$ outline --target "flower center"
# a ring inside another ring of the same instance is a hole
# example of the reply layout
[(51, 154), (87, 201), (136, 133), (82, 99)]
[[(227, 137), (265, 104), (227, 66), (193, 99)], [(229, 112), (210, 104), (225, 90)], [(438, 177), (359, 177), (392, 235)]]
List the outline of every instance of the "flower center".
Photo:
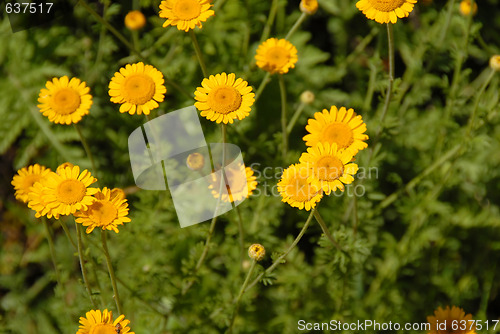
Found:
[(127, 102), (137, 105), (142, 105), (151, 100), (154, 95), (155, 91), (155, 84), (152, 78), (147, 75), (138, 73), (128, 76), (125, 80), (122, 90), (122, 94)]
[(69, 88), (60, 88), (54, 95), (52, 99), (52, 104), (51, 106), (54, 111), (59, 114), (64, 115), (70, 114), (76, 111), (80, 105), (81, 101), (79, 93), (73, 89)]
[(41, 179), (40, 175), (38, 174), (33, 174), (25, 177), (23, 181), (22, 188), (23, 189), (27, 191), (29, 191), (29, 188), (33, 186), (34, 184), (35, 183)]
[(73, 204), (81, 201), (84, 197), (86, 193), (86, 188), (84, 184), (79, 180), (69, 179), (70, 180), (65, 180), (60, 183), (57, 189), (57, 197), (58, 201), (67, 204)]
[(208, 103), (211, 109), (217, 113), (222, 114), (228, 114), (237, 110), (241, 105), (242, 101), (242, 97), (241, 93), (233, 87), (224, 86), (212, 90), (208, 95)]
[(178, 0), (173, 7), (173, 11), (177, 18), (181, 20), (189, 20), (197, 18), (201, 13), (201, 6), (199, 2), (195, 0)]
[(111, 324), (97, 324), (93, 326), (89, 334), (116, 334), (116, 327)]
[(347, 148), (352, 144), (354, 140), (352, 129), (348, 125), (344, 123), (332, 123), (327, 126), (323, 131), (321, 137), (321, 142), (337, 143), (338, 149)]
[(307, 175), (304, 173), (299, 172), (301, 171), (296, 171), (296, 174), (294, 176), (286, 186), (285, 193), (291, 198), (296, 201), (300, 202), (304, 202), (308, 201), (316, 195), (319, 192), (307, 182)]
[(285, 48), (278, 46), (277, 46), (269, 48), (266, 54), (266, 57), (269, 63), (273, 66), (277, 68), (281, 68), (285, 66), (289, 60), (289, 52)]
[(112, 203), (108, 201), (95, 201), (89, 208), (89, 215), (93, 221), (100, 226), (106, 226), (112, 223), (116, 219), (118, 215), (118, 211), (116, 207)]
[(341, 161), (341, 160), (336, 157), (330, 156), (324, 156), (319, 159), (316, 163), (315, 169), (314, 171), (316, 176), (322, 181), (333, 181), (337, 179), (343, 175), (344, 170), (344, 166)]
[(405, 0), (368, 0), (374, 9), (384, 12), (390, 12), (396, 9), (396, 8), (400, 8), (405, 2)]

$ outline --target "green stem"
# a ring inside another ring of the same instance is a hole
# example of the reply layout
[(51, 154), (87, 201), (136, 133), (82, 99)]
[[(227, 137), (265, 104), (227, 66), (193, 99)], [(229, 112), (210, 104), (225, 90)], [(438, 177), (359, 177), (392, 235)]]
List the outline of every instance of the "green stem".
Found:
[(296, 122), (302, 113), (304, 109), (306, 104), (301, 102), (297, 108), (290, 121), (287, 126), (287, 130), (286, 131), (287, 135), (289, 135), (293, 129), (294, 126)]
[(286, 90), (283, 75), (279, 75), (279, 81), (281, 101), (281, 115), (282, 137), (282, 154), (283, 162), (284, 160), (285, 162), (287, 153), (288, 145), (287, 119), (286, 116), (286, 105), (287, 101), (286, 96)]
[(261, 37), (260, 42), (267, 40), (270, 34), (271, 26), (273, 25), (274, 19), (275, 19), (279, 3), (279, 0), (273, 0), (269, 14), (268, 19), (262, 33)]
[(317, 221), (319, 224), (322, 230), (325, 235), (333, 244), (338, 250), (341, 250), (341, 248), (333, 237), (328, 228), (326, 224), (320, 214), (318, 210), (315, 210), (314, 212), (314, 216)]
[(245, 258), (244, 238), (243, 221), (240, 209), (239, 210), (239, 206), (236, 206), (235, 208), (237, 213), (238, 219), (239, 240), (239, 242), (241, 255), (240, 256), (241, 261), (240, 263), (242, 266), (243, 261)]
[(198, 41), (195, 34), (193, 30), (192, 29), (188, 31), (192, 40), (196, 55), (200, 65), (204, 77), (208, 79), (208, 73), (202, 54)]
[(270, 80), (270, 72), (266, 72), (266, 73), (259, 86), (257, 90), (255, 96), (255, 100), (254, 102), (255, 104), (261, 95), (264, 89)]
[(115, 273), (112, 264), (107, 244), (107, 235), (105, 230), (101, 230), (101, 237), (102, 245), (107, 264), (109, 274), (113, 290), (115, 302), (117, 307), (118, 312), (120, 315), (124, 314), (122, 310), (122, 306), (121, 306), (119, 294), (116, 281)]
[(480, 100), (484, 92), (495, 74), (495, 70), (494, 70), (490, 68), (490, 72), (487, 78), (476, 95), (473, 111), (470, 117), (466, 133), (466, 134), (467, 139), (470, 135), (473, 129), (476, 115)]
[(274, 261), (272, 265), (254, 279), (247, 287), (243, 292), (244, 293), (250, 289), (254, 286), (266, 275), (270, 274), (286, 257), (295, 247), (301, 239), (305, 233), (311, 222), (314, 215), (315, 209), (312, 209), (310, 214), (303, 227), (296, 238), (293, 242), (291, 246), (280, 256)]
[(446, 37), (447, 32), (450, 25), (452, 16), (453, 16), (454, 10), (455, 0), (450, 0), (447, 14), (445, 24), (441, 31), (441, 34), (438, 43), (436, 44), (438, 47), (442, 46), (444, 41)]
[(81, 227), (75, 220), (75, 223), (77, 231), (77, 235), (78, 253), (80, 264), (83, 280), (89, 297), (94, 308), (98, 310), (98, 306), (96, 302), (93, 298), (92, 296), (92, 292), (85, 267), (85, 262), (83, 252), (83, 245), (81, 233), (82, 233), (81, 228)]
[(68, 228), (65, 222), (61, 219), (58, 220), (66, 235), (70, 242), (74, 247), (76, 250), (78, 247), (74, 241)]
[(303, 13), (301, 15), (292, 27), (287, 34), (285, 38), (288, 41), (293, 34), (300, 26), (308, 15), (309, 14)]
[(89, 146), (85, 138), (82, 133), (79, 125), (75, 123), (74, 126), (80, 138), (80, 140), (83, 146), (87, 156), (90, 160), (93, 172), (93, 174), (97, 179), (97, 183), (100, 188), (99, 182), (100, 184), (100, 178), (98, 177), (98, 173), (93, 155), (92, 154)]
[(47, 236), (51, 256), (55, 271), (56, 277), (56, 278), (58, 285), (62, 287), (61, 283), (60, 278), (59, 270), (58, 270), (55, 252), (54, 242), (52, 236), (49, 225), (46, 218), (43, 215), (42, 219), (45, 229)]
[(247, 275), (242, 286), (241, 287), (239, 293), (235, 302), (235, 304), (232, 315), (229, 327), (227, 331), (227, 333), (231, 333), (235, 318), (236, 318), (238, 312), (239, 306), (240, 301), (242, 297), (250, 279), (251, 275), (252, 275), (255, 268), (256, 263), (256, 259), (253, 259)]

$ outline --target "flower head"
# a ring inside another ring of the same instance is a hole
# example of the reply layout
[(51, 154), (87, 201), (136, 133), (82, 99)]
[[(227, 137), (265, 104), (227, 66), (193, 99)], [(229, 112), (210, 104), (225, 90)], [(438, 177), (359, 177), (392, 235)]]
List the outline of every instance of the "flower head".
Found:
[[(221, 200), (224, 202), (229, 202), (240, 201), (250, 196), (256, 188), (258, 183), (253, 171), (250, 167), (246, 167), (242, 164), (237, 165), (231, 165), (224, 168), (225, 177), (227, 182), (225, 186), (226, 190), (222, 193)], [(212, 178), (209, 187), (214, 198), (219, 198), (220, 182), (220, 174), (212, 173)]]
[(248, 252), (248, 254), (250, 258), (256, 260), (256, 261), (260, 261), (264, 258), (265, 254), (265, 247), (260, 244), (253, 244), (249, 247)]
[(194, 171), (202, 170), (205, 164), (205, 159), (203, 155), (199, 153), (196, 152), (194, 153), (189, 154), (186, 160), (186, 164), (188, 168)]
[(47, 175), (41, 182), (39, 187), (37, 182), (34, 187), (37, 191), (33, 193), (30, 198), (29, 207), (40, 213), (49, 213), (54, 216), (59, 215), (67, 215), (75, 213), (78, 210), (84, 210), (94, 202), (93, 196), (99, 189), (88, 187), (97, 180), (86, 170), (80, 173), (80, 166), (68, 167), (59, 170), (60, 174), (52, 172)]
[(252, 106), (255, 100), (255, 95), (252, 91), (252, 87), (248, 86), (247, 82), (240, 78), (235, 80), (235, 74), (230, 74), (222, 73), (214, 76), (212, 75), (202, 81), (202, 87), (198, 87), (195, 93), (196, 102), (195, 107), (201, 111), (201, 115), (212, 121), (219, 123), (233, 123), (234, 118), (240, 120), (249, 115)]
[(13, 178), (14, 179), (10, 182), (14, 186), (16, 199), (25, 203), (29, 202), (28, 201), (28, 196), (31, 190), (31, 187), (37, 182), (48, 175), (52, 171), (47, 167), (36, 164), (21, 168)]
[(360, 150), (364, 149), (368, 146), (364, 141), (368, 139), (368, 135), (364, 134), (366, 130), (366, 125), (363, 121), (361, 116), (356, 114), (352, 108), (348, 109), (342, 107), (338, 110), (336, 106), (332, 106), (329, 112), (326, 108), (321, 112), (316, 112), (313, 119), (309, 119), (306, 130), (310, 133), (302, 138), (308, 146), (314, 146), (319, 142), (332, 144), (336, 143), (338, 149), (350, 149), (354, 155)]
[(38, 107), (44, 116), (47, 116), (51, 122), (58, 124), (67, 124), (78, 123), (85, 115), (89, 114), (89, 110), (92, 104), (92, 96), (88, 94), (90, 90), (86, 83), (77, 78), (70, 79), (66, 76), (59, 78), (54, 78), (50, 81), (46, 81), (46, 87), (40, 90), (38, 101)]
[(310, 178), (311, 174), (310, 169), (306, 166), (302, 164), (294, 164), (285, 169), (281, 178), (277, 185), (280, 193), (282, 197), (282, 201), (300, 209), (310, 210), (316, 206), (323, 196), (321, 186), (318, 181)]
[(302, 12), (308, 14), (308, 15), (312, 15), (316, 12), (318, 8), (318, 4), (317, 0), (301, 0), (299, 7)]
[(166, 90), (162, 73), (152, 66), (141, 62), (134, 64), (128, 64), (115, 73), (109, 84), (109, 93), (112, 102), (121, 104), (119, 111), (122, 113), (128, 112), (131, 116), (136, 113), (139, 115), (143, 113), (148, 116), (150, 111), (158, 107), (158, 103), (163, 101)]
[(210, 17), (214, 15), (214, 11), (210, 9), (212, 7), (211, 0), (167, 0), (161, 2), (159, 17), (167, 19), (163, 24), (163, 27), (171, 26), (177, 26), (178, 30), (188, 31), (195, 28), (195, 26), (202, 28), (202, 22), (204, 22)]
[(357, 164), (351, 163), (354, 154), (349, 150), (337, 150), (337, 145), (334, 143), (318, 143), (316, 146), (308, 148), (306, 152), (301, 155), (299, 162), (311, 169), (311, 175), (309, 179), (318, 180), (324, 192), (328, 195), (337, 189), (344, 190), (344, 184), (350, 184), (354, 180), (353, 175), (357, 172), (358, 168)]
[(496, 71), (500, 71), (500, 55), (495, 55), (491, 57), (489, 61), (489, 65), (492, 69)]
[(94, 195), (95, 201), (84, 210), (75, 213), (76, 221), (87, 227), (86, 233), (91, 233), (96, 228), (102, 228), (102, 230), (112, 230), (117, 233), (119, 233), (117, 226), (132, 221), (127, 216), (129, 210), (127, 200), (125, 199), (117, 192), (112, 193), (110, 189), (105, 187), (101, 190), (100, 190)]
[(460, 3), (459, 8), (460, 12), (463, 16), (467, 16), (476, 14), (478, 9), (477, 2), (478, 1), (474, 1), (474, 3), (472, 6), (471, 0), (462, 0)]
[[(458, 307), (454, 306), (450, 309), (448, 305), (445, 310), (440, 307), (434, 311), (434, 316), (427, 316), (427, 322), (431, 325), (431, 329), (427, 334), (476, 334), (476, 328), (474, 323), (472, 323), (472, 314), (465, 314), (464, 310)], [(438, 324), (442, 324), (445, 323), (445, 328), (438, 327)], [(465, 328), (461, 325), (463, 320), (466, 325)], [(457, 324), (454, 327), (453, 324)]]
[(356, 3), (356, 7), (369, 19), (374, 20), (379, 23), (396, 23), (398, 18), (403, 18), (408, 16), (412, 11), (417, 0), (361, 0)]
[(131, 30), (136, 30), (140, 29), (144, 27), (146, 23), (146, 19), (143, 13), (137, 10), (133, 10), (128, 13), (125, 17), (124, 22), (126, 27)]
[(76, 334), (134, 334), (134, 332), (131, 332), (129, 326), (130, 321), (126, 319), (124, 315), (120, 315), (117, 319), (113, 321), (113, 317), (112, 312), (105, 309), (104, 311), (96, 310), (92, 310), (86, 313), (86, 317), (80, 317), (79, 323), (80, 323), (79, 329)]
[(298, 60), (297, 53), (297, 49), (289, 41), (282, 39), (270, 38), (259, 45), (258, 49), (257, 49), (255, 58), (257, 62), (258, 67), (272, 74), (276, 73), (283, 74), (288, 72), (290, 68), (294, 68), (295, 64)]

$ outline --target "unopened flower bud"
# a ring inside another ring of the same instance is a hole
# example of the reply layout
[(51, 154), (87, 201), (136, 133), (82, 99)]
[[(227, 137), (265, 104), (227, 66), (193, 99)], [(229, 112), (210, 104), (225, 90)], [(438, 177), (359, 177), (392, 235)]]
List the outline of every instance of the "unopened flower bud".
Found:
[(489, 64), (492, 69), (496, 71), (500, 71), (500, 55), (495, 55), (490, 58)]
[(311, 91), (307, 90), (300, 95), (300, 101), (305, 104), (309, 104), (313, 103), (315, 99), (315, 95)]
[(316, 12), (318, 8), (318, 4), (317, 0), (301, 0), (299, 7), (302, 12), (308, 14), (308, 15), (312, 15)]
[(263, 259), (265, 255), (265, 248), (260, 244), (254, 244), (249, 247), (248, 252), (249, 257), (254, 260), (259, 261)]

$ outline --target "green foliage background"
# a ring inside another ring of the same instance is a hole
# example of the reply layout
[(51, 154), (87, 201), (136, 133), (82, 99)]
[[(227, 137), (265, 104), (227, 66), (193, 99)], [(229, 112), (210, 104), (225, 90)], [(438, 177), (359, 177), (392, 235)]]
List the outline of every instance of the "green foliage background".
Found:
[[(374, 320), (381, 322), (423, 322), (439, 306), (458, 305), (477, 319), (500, 320), (499, 271), (496, 264), (500, 261), (500, 138), (499, 75), (495, 74), (482, 94), (480, 90), (489, 76), (488, 59), (500, 51), (500, 29), (499, 0), (481, 0), (478, 13), (472, 20), (459, 14), (457, 1), (420, 1), (408, 19), (399, 19), (395, 26), (396, 74), (394, 96), (387, 115), (381, 124), (381, 113), (387, 85), (387, 40), (385, 26), (366, 19), (355, 7), (356, 1), (322, 0), (318, 13), (308, 18), (290, 40), (298, 48), (299, 62), (285, 77), (289, 115), (300, 105), (299, 95), (310, 89), (317, 97), (305, 110), (292, 131), (287, 162), (280, 159), (280, 107), (278, 80), (274, 76), (247, 118), (228, 127), (228, 139), (242, 149), (246, 165), (253, 165), (260, 182), (258, 191), (242, 204), (246, 247), (255, 242), (265, 245), (268, 255), (257, 267), (258, 274), (291, 244), (309, 214), (282, 204), (275, 188), (280, 170), (297, 161), (305, 146), (302, 140), (308, 118), (330, 105), (353, 107), (368, 124), (369, 148), (357, 154), (358, 163), (367, 171), (341, 194), (324, 198), (318, 208), (344, 251), (333, 248), (315, 223), (278, 269), (245, 294), (233, 329), (239, 333), (296, 333), (299, 318), (311, 322)], [(165, 28), (157, 15), (159, 1), (146, 0), (133, 4), (147, 15), (147, 26), (137, 34), (137, 47), (146, 59), (134, 54), (79, 4), (63, 18), (48, 25), (12, 33), (6, 16), (0, 22), (0, 140), (1, 166), (0, 333), (76, 333), (79, 318), (92, 308), (82, 283), (78, 258), (57, 221), (51, 221), (63, 284), (57, 286), (43, 225), (25, 205), (15, 201), (10, 183), (17, 169), (37, 162), (54, 169), (65, 160), (89, 169), (90, 165), (73, 126), (53, 125), (36, 109), (38, 92), (49, 78), (65, 75), (79, 77), (90, 86), (94, 101), (90, 114), (80, 123), (97, 161), (102, 185), (127, 188), (132, 222), (122, 227), (119, 234), (110, 234), (110, 247), (126, 315), (135, 333), (221, 333), (227, 328), (235, 299), (246, 275), (250, 261), (240, 262), (236, 212), (229, 212), (219, 219), (205, 264), (195, 276), (192, 272), (202, 252), (209, 222), (180, 229), (169, 193), (135, 189), (128, 156), (127, 138), (131, 132), (146, 121), (142, 116), (119, 114), (117, 105), (110, 102), (106, 87), (114, 73), (124, 64), (142, 61), (152, 64), (188, 93), (194, 92), (203, 79), (189, 35), (173, 27)], [(272, 1), (248, 0), (215, 0), (215, 15), (195, 31), (210, 73), (235, 73), (257, 88), (265, 74), (255, 66), (254, 57)], [(88, 237), (86, 253), (94, 260), (97, 274), (91, 278), (94, 287), (99, 280), (101, 307), (116, 312), (104, 259), (96, 246), (99, 236), (95, 232)], [(133, 7), (130, 2), (95, 1), (90, 5), (131, 42), (135, 36), (122, 25), (125, 14)], [(278, 0), (279, 8), (270, 36), (283, 37), (300, 15), (297, 1)], [(167, 97), (153, 117), (193, 104), (192, 100), (167, 84)], [(201, 120), (209, 142), (220, 141), (220, 128), (205, 120)], [(477, 110), (470, 137), (467, 133), (469, 121), (477, 103)], [(192, 280), (196, 281), (184, 297), (181, 288)], [(380, 126), (382, 130), (379, 142), (372, 145)], [(64, 218), (74, 232), (73, 218)]]

